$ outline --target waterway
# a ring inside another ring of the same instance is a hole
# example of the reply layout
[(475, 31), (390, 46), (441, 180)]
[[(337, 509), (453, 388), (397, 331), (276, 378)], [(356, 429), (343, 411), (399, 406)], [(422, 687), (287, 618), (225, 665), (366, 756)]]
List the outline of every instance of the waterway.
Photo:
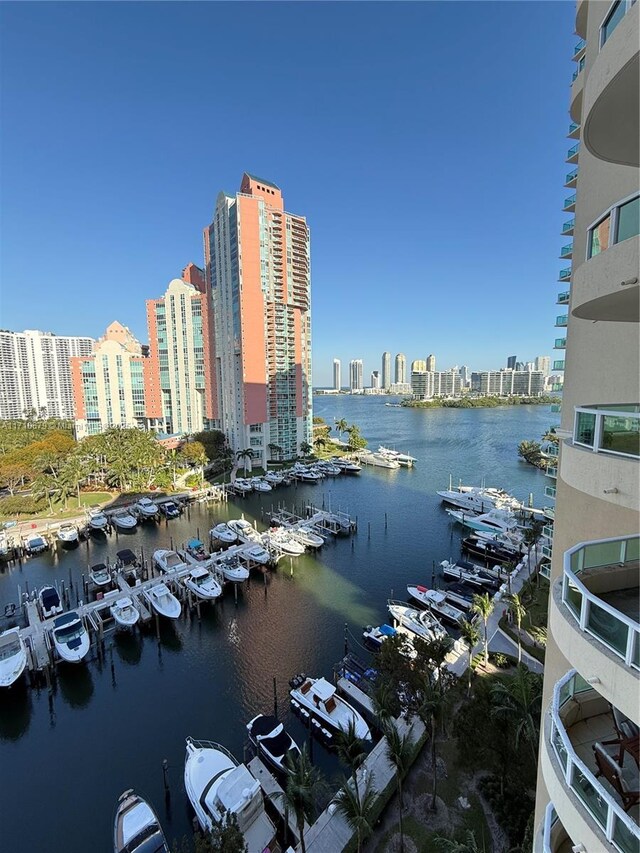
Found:
[[(70, 551), (56, 551), (0, 571), (0, 612), (24, 590), (71, 578), (76, 590), (88, 564), (113, 559), (118, 548), (144, 546), (145, 554), (206, 532), (216, 522), (242, 514), (258, 523), (273, 504), (301, 507), (304, 502), (347, 510), (358, 519), (358, 534), (326, 544), (317, 557), (308, 555), (281, 563), (267, 578), (253, 577), (235, 601), (229, 589), (222, 600), (174, 623), (162, 622), (159, 640), (152, 628), (127, 636), (108, 637), (103, 661), (94, 653), (86, 665), (59, 665), (51, 690), (21, 684), (0, 694), (0, 812), (3, 816), (1, 849), (18, 853), (111, 851), (112, 820), (117, 796), (131, 786), (153, 802), (170, 842), (190, 831), (191, 819), (182, 779), (186, 736), (223, 742), (242, 761), (246, 722), (259, 712), (273, 712), (275, 677), (280, 716), (300, 744), (308, 734), (288, 708), (288, 679), (300, 671), (328, 677), (344, 650), (344, 624), (358, 638), (364, 625), (385, 622), (388, 597), (405, 598), (407, 582), (430, 582), (433, 564), (459, 554), (460, 528), (451, 524), (434, 492), (452, 481), (504, 486), (521, 499), (542, 507), (546, 476), (517, 458), (517, 445), (522, 439), (539, 439), (554, 419), (545, 405), (466, 410), (390, 408), (383, 404), (389, 397), (315, 397), (313, 411), (331, 423), (340, 418), (358, 424), (374, 450), (381, 443), (412, 454), (419, 460), (413, 470), (364, 469), (359, 477), (328, 478), (319, 485), (298, 485), (220, 505), (195, 505), (178, 520), (140, 526), (135, 534), (106, 537)], [(312, 755), (328, 778), (337, 779), (343, 768), (316, 743)], [(169, 798), (164, 795), (162, 761), (168, 759)]]

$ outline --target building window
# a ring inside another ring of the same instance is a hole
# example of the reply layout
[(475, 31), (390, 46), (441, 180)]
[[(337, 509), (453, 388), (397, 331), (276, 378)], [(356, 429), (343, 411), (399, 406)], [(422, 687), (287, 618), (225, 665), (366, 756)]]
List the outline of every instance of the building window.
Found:
[(601, 28), (601, 47), (605, 44), (624, 16), (635, 0), (617, 0), (611, 8), (604, 21)]
[(592, 258), (613, 245), (638, 235), (640, 231), (640, 197), (636, 196), (621, 202), (609, 210), (605, 216), (596, 224), (589, 229), (587, 242), (588, 258)]
[(609, 247), (610, 228), (611, 218), (611, 214), (609, 214), (598, 224), (591, 229), (589, 237), (588, 254), (589, 258), (596, 256)]
[(636, 236), (640, 233), (640, 196), (627, 202), (619, 207), (616, 234), (616, 243), (630, 238)]

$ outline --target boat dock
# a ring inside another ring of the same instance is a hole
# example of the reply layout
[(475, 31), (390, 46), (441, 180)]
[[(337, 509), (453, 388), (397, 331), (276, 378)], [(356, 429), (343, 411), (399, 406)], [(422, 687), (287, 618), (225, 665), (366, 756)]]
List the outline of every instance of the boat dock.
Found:
[[(298, 840), (298, 832), (294, 809), (285, 807), (284, 791), (271, 772), (263, 763), (259, 757), (255, 757), (248, 762), (247, 766), (250, 772), (259, 783), (266, 798), (278, 812), (282, 821), (287, 820), (289, 832)], [(305, 835), (309, 830), (309, 826), (305, 819), (304, 828)]]

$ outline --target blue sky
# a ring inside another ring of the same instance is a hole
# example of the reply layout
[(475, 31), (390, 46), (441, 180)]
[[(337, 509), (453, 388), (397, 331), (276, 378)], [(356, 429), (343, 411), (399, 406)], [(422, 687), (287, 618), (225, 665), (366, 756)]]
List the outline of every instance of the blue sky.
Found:
[(275, 182), (283, 189), (287, 209), (307, 216), (312, 235), (314, 384), (330, 384), (332, 358), (350, 359), (364, 358), (365, 376), (380, 366), (381, 351), (404, 352), (409, 360), (436, 353), (438, 369), (464, 363), (476, 368), (498, 368), (515, 352), (523, 361), (552, 351), (560, 247), (564, 186), (568, 95), (572, 63), (574, 3), (568, 2), (288, 3), (4, 3), (0, 5), (2, 102), (1, 326), (10, 329), (41, 328), (61, 333), (98, 335), (116, 318), (146, 341), (144, 299), (160, 295), (190, 259), (202, 265), (202, 229), (210, 220), (218, 190), (236, 190), (245, 169)]

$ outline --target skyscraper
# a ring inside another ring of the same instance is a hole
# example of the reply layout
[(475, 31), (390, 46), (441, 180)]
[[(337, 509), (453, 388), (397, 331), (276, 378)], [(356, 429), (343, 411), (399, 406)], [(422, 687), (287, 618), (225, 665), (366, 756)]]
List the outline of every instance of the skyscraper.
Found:
[(562, 290), (556, 301), (565, 308), (555, 321), (566, 355), (552, 369), (565, 371), (557, 461), (547, 472), (550, 479), (544, 493), (556, 506), (548, 511), (542, 550), (550, 558), (549, 628), (545, 657), (534, 850), (593, 852), (638, 850), (640, 842), (637, 801), (640, 643), (638, 604), (640, 537), (638, 464), (640, 453), (638, 296), (639, 211), (638, 174), (639, 158), (638, 121), (639, 3), (599, 3), (583, 0), (577, 4), (575, 29), (580, 38), (571, 57), (576, 63), (570, 95), (570, 142), (564, 211), (573, 214), (561, 230), (574, 238), (562, 248)]
[(544, 373), (545, 377), (549, 375), (551, 366), (551, 360), (549, 356), (537, 356), (535, 359), (535, 370), (540, 370)]
[(391, 384), (391, 352), (385, 351), (382, 356), (382, 360), (381, 387), (386, 390), (388, 390)]
[(349, 365), (350, 383), (350, 390), (353, 391), (363, 390), (363, 362), (360, 358), (355, 360), (351, 360)]
[(411, 368), (411, 372), (413, 373), (415, 372), (422, 373), (427, 371), (427, 364), (426, 360), (420, 359), (412, 361)]
[(516, 369), (517, 355), (512, 355), (514, 356), (509, 356), (507, 359), (507, 369)]
[(234, 450), (251, 449), (264, 466), (277, 445), (277, 456), (296, 457), (302, 443), (312, 441), (310, 269), (310, 237), (305, 218), (285, 211), (281, 189), (273, 183), (245, 172), (238, 194), (232, 195), (222, 192), (218, 195), (213, 221), (205, 231), (205, 251), (207, 284), (213, 311), (212, 367), (214, 392), (213, 403), (214, 417)]
[(333, 389), (337, 391), (341, 390), (341, 361), (338, 359), (333, 359)]
[(428, 372), (435, 372), (436, 368), (436, 358), (434, 354), (430, 354), (426, 360), (426, 367)]
[(380, 389), (381, 387), (380, 380), (380, 376), (379, 371), (375, 370), (371, 372), (370, 383), (370, 387), (373, 389)]
[(406, 358), (404, 354), (398, 353), (395, 358), (395, 383), (406, 383)]

